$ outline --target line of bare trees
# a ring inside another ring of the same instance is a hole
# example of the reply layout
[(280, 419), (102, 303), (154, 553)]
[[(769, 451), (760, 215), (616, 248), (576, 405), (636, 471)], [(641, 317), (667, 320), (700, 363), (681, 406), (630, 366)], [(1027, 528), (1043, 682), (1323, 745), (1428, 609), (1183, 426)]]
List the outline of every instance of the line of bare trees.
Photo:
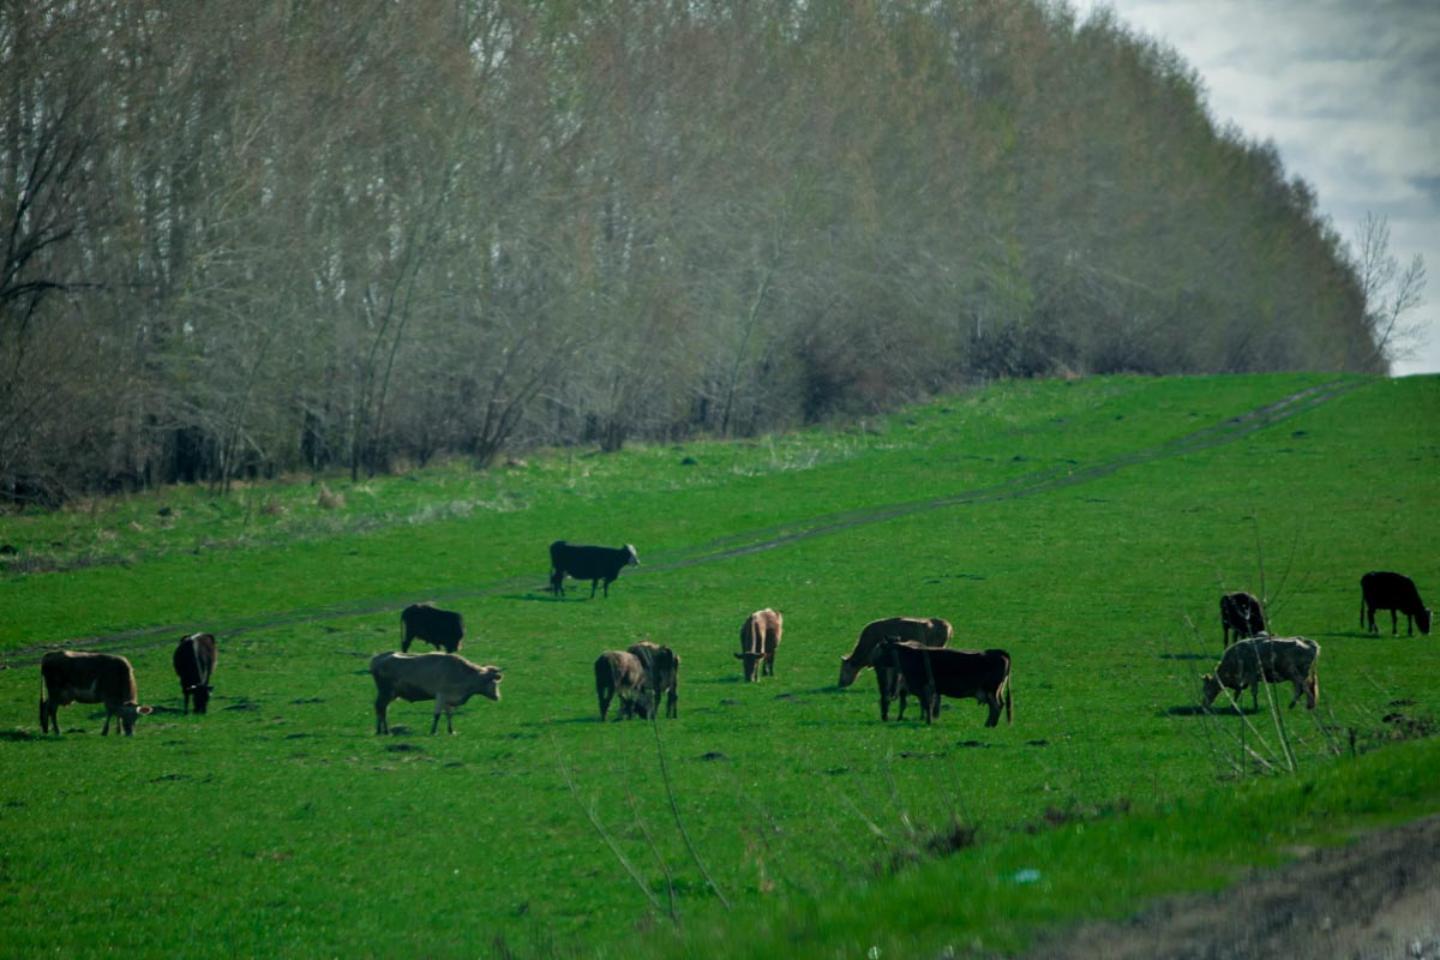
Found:
[(1081, 24), (1063, 4), (993, 0), (416, 0), (404, 4), (342, 0), (0, 0), (0, 500), (55, 503), (80, 490), (230, 479), (262, 471), (345, 466), (356, 476), (449, 452), (487, 465), (506, 450), (533, 443), (595, 443), (612, 450), (632, 438), (746, 434), (883, 407), (980, 378), (1111, 371), (1384, 370), (1383, 297), (1271, 147), (1214, 124), (1195, 75), (1172, 51), (1136, 36), (1104, 13)]

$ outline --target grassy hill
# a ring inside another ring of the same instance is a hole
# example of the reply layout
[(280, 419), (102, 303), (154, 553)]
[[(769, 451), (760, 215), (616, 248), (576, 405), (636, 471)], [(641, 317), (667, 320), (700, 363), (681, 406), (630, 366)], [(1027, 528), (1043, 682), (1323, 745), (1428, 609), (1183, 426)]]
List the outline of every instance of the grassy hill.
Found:
[[(869, 948), (1018, 947), (1045, 921), (1124, 910), (1142, 895), (1221, 883), (1237, 863), (1272, 861), (1284, 841), (1324, 841), (1378, 815), (1436, 809), (1440, 788), (1434, 740), (1365, 755), (1376, 742), (1425, 730), (1440, 706), (1440, 653), (1433, 637), (1368, 637), (1358, 629), (1359, 575), (1372, 568), (1406, 571), (1436, 604), (1440, 523), (1440, 380), (1275, 376), (1004, 383), (855, 426), (745, 442), (643, 447), (608, 456), (559, 451), (492, 474), (447, 467), (353, 486), (331, 481), (345, 506), (324, 510), (309, 483), (254, 486), (220, 500), (187, 488), (0, 520), (0, 542), (15, 546), (0, 583), (0, 825), (7, 839), (0, 861), (0, 954), (37, 952), (449, 956), (659, 952), (762, 956), (787, 943), (807, 954), (854, 956)], [(879, 722), (873, 680), (836, 690), (837, 662), (866, 621), (898, 613), (951, 619), (959, 646), (1006, 648), (1014, 660), (1015, 725), (985, 730), (979, 705), (951, 702), (936, 725)], [(1235, 588), (1267, 593), (1273, 629), (1320, 642), (1321, 709), (1281, 713), (1300, 771), (1261, 777), (1284, 762), (1275, 718), (1199, 715), (1197, 678), (1220, 654), (1217, 595)], [(473, 701), (456, 717), (457, 737), (429, 737), (427, 704), (392, 706), (398, 736), (375, 738), (368, 657), (398, 644), (398, 609), (426, 598), (465, 614), (464, 655), (506, 669), (502, 702)], [(101, 740), (99, 714), (82, 704), (63, 709), (64, 739), (37, 736), (38, 653), (61, 642), (124, 653), (135, 663), (142, 701), (158, 707), (129, 742)], [(590, 665), (598, 653), (648, 636), (682, 654), (679, 721), (598, 724)], [(577, 583), (563, 602), (544, 593), (548, 542), (635, 543), (643, 565), (624, 572), (604, 601)], [(168, 657), (180, 633), (212, 630), (221, 643), (211, 716), (184, 717)], [(766, 605), (786, 615), (776, 678), (746, 686), (733, 655), (744, 615)], [(642, 891), (592, 824), (592, 816), (641, 879)], [(672, 902), (685, 936), (665, 933)], [(705, 874), (735, 907), (725, 914)]]

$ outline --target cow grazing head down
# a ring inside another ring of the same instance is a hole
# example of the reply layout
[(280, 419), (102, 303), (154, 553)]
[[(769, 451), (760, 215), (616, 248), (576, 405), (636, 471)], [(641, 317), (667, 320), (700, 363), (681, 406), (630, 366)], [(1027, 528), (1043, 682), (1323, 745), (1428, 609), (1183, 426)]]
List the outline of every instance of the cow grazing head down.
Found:
[(773, 676), (775, 655), (783, 633), (783, 615), (770, 608), (764, 608), (749, 615), (742, 626), (740, 633), (740, 651), (733, 655), (742, 662), (745, 682), (757, 681), (761, 676)]
[(51, 727), (59, 734), (58, 707), (72, 703), (103, 704), (106, 710), (106, 717), (101, 736), (108, 735), (112, 717), (117, 719), (119, 729), (126, 736), (132, 736), (137, 718), (152, 713), (152, 707), (139, 705), (133, 670), (126, 657), (108, 654), (67, 651), (53, 651), (44, 655), (41, 661), (42, 689), (39, 711), (42, 732), (48, 733)]
[(181, 637), (172, 657), (172, 663), (181, 684), (183, 711), (188, 714), (192, 697), (196, 714), (201, 715), (206, 713), (213, 686), (210, 682), (213, 674), (217, 657), (216, 643), (213, 634), (197, 633)]
[(1314, 641), (1301, 637), (1284, 638), (1262, 635), (1238, 641), (1227, 648), (1214, 672), (1202, 675), (1202, 706), (1207, 708), (1226, 688), (1238, 696), (1247, 686), (1252, 692), (1252, 706), (1258, 706), (1258, 689), (1261, 684), (1291, 683), (1294, 695), (1289, 705), (1292, 709), (1303, 695), (1308, 709), (1315, 709), (1319, 695), (1319, 685), (1316, 667), (1321, 648)]
[(880, 662), (879, 649), (882, 642), (889, 636), (934, 647), (946, 647), (953, 636), (953, 628), (949, 622), (941, 618), (894, 617), (869, 623), (862, 630), (851, 653), (840, 657), (839, 688), (851, 686), (864, 669), (878, 666)]

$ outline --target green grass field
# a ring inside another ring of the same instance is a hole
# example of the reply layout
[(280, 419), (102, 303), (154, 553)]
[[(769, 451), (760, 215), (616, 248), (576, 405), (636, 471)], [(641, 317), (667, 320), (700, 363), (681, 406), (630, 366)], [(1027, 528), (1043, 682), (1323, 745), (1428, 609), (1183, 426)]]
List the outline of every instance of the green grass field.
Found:
[[(346, 505), (325, 511), (308, 481), (247, 487), (223, 499), (185, 488), (0, 518), (0, 638), (0, 955), (525, 956), (863, 956), (867, 950), (1018, 949), (1048, 923), (1133, 910), (1146, 895), (1219, 886), (1243, 864), (1278, 862), (1287, 844), (1337, 841), (1364, 824), (1440, 809), (1440, 751), (1434, 738), (1371, 750), (1440, 716), (1440, 638), (1368, 636), (1358, 628), (1359, 575), (1373, 568), (1408, 572), (1433, 606), (1440, 595), (1440, 380), (1272, 376), (1009, 382), (854, 425), (753, 441), (637, 447), (612, 456), (559, 450), (489, 474), (448, 466), (359, 484), (327, 479)], [(879, 722), (873, 678), (836, 690), (837, 662), (866, 621), (898, 614), (949, 618), (959, 647), (1004, 647), (1014, 659), (1015, 724), (987, 730), (978, 704), (952, 701), (936, 724)], [(1219, 593), (1262, 586), (1274, 630), (1320, 642), (1321, 709), (1279, 712), (1300, 769), (1285, 775), (1274, 717), (1198, 714), (1198, 678), (1220, 656)], [(429, 598), (466, 616), (466, 657), (505, 668), (502, 701), (473, 700), (456, 717), (457, 736), (429, 736), (430, 705), (395, 703), (389, 716), (400, 735), (376, 738), (367, 658), (398, 645), (400, 607)], [(82, 704), (61, 709), (62, 739), (38, 735), (39, 654), (61, 643), (126, 654), (135, 665), (142, 701), (156, 707), (130, 740), (99, 738), (102, 712)], [(649, 637), (682, 655), (679, 720), (598, 724), (591, 665), (597, 653)], [(636, 545), (640, 558), (601, 600), (575, 582), (563, 602), (545, 593), (550, 540)], [(169, 655), (182, 632), (215, 632), (221, 649), (210, 716), (183, 716)], [(766, 605), (784, 612), (776, 677), (746, 686), (734, 655), (744, 615)], [(958, 824), (975, 829), (975, 844), (941, 857), (928, 844)], [(641, 880), (643, 891), (590, 822), (592, 814)]]

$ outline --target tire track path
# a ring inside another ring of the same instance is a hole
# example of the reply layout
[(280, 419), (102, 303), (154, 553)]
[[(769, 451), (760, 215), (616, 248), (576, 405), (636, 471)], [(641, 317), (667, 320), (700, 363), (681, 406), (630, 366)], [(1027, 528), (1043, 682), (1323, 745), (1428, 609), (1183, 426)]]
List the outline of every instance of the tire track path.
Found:
[[(1236, 442), (1281, 422), (1303, 414), (1366, 384), (1365, 380), (1338, 380), (1320, 384), (1158, 445), (1092, 464), (1041, 470), (992, 485), (925, 500), (878, 505), (824, 515), (801, 521), (751, 530), (660, 556), (627, 576), (643, 576), (760, 553), (859, 527), (957, 506), (1021, 499), (1094, 482), (1130, 467), (1204, 451)], [(211, 632), (229, 636), (301, 623), (377, 614), (398, 609), (412, 598), (370, 597), (363, 600), (256, 616), (205, 627)], [(191, 630), (192, 625), (161, 625), (69, 640), (65, 646), (98, 650), (145, 649), (172, 642)], [(536, 589), (536, 575), (528, 574), (496, 580), (482, 586), (431, 594), (436, 601), (463, 600)], [(52, 644), (21, 648), (0, 656), (0, 668), (33, 665)]]

